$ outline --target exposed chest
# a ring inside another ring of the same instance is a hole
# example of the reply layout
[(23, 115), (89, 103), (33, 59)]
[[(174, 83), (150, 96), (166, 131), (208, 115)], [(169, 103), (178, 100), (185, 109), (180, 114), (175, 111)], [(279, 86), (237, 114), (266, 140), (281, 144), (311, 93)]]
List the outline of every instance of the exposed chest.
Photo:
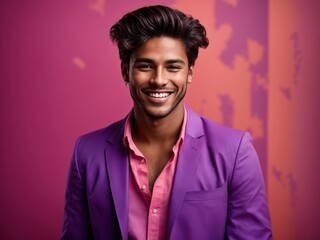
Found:
[(167, 147), (163, 145), (164, 146), (152, 146), (141, 148), (140, 151), (142, 152), (146, 159), (147, 163), (148, 175), (148, 179), (149, 189), (152, 194), (153, 187), (155, 183), (155, 182), (161, 173), (172, 156), (173, 152), (172, 151), (172, 147)]

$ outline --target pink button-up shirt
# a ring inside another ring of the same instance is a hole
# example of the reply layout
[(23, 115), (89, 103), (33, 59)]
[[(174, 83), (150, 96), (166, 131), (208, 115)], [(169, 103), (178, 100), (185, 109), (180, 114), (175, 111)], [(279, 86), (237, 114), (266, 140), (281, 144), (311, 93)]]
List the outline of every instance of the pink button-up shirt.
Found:
[(146, 239), (151, 240), (164, 239), (166, 238), (170, 198), (177, 160), (180, 148), (184, 139), (187, 115), (187, 111), (185, 110), (184, 119), (178, 140), (172, 150), (173, 154), (156, 180), (154, 184), (152, 195), (149, 190), (148, 181), (148, 161), (136, 146), (132, 139), (131, 132), (131, 113), (125, 125), (124, 140), (129, 152), (130, 165), (129, 192), (129, 204), (128, 208), (129, 210), (128, 229), (129, 239), (133, 239), (142, 240)]

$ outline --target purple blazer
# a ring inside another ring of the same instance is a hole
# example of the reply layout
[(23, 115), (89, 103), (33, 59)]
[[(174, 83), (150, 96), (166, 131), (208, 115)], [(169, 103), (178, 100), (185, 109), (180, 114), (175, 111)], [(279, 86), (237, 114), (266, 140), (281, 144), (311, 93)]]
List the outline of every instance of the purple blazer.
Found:
[[(252, 145), (250, 135), (244, 132), (228, 128), (198, 115), (187, 108), (188, 114), (185, 138), (179, 156), (172, 191), (168, 224), (167, 239), (177, 240), (214, 239), (243, 239), (247, 240), (272, 239), (270, 219), (267, 203), (264, 183), (258, 157)], [(127, 151), (123, 143), (123, 138), (125, 118), (103, 129), (84, 135), (77, 140), (69, 171), (65, 203), (65, 213), (61, 239), (77, 240), (82, 239), (128, 239), (128, 186), (129, 164)]]

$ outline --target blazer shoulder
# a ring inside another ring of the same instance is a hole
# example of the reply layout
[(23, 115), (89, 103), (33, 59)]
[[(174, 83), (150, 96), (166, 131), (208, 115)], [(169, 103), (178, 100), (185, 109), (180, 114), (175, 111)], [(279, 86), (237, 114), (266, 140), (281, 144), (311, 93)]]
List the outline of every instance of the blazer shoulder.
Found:
[(85, 142), (85, 143), (92, 142), (97, 142), (102, 141), (104, 142), (108, 140), (120, 135), (122, 135), (118, 133), (124, 130), (124, 127), (126, 118), (125, 118), (111, 124), (106, 127), (92, 131), (82, 135), (78, 138), (78, 141)]
[(186, 134), (187, 134), (193, 138), (201, 138), (203, 139), (205, 150), (223, 156), (229, 161), (236, 158), (238, 151), (240, 147), (244, 142), (251, 141), (251, 137), (250, 134), (244, 131), (228, 127), (216, 122), (216, 121), (209, 119), (194, 112), (188, 108), (188, 118)]
[(77, 140), (75, 146), (74, 152), (79, 156), (87, 157), (99, 153), (103, 152), (107, 145), (111, 142), (118, 142), (122, 141), (124, 129), (125, 122), (126, 118), (115, 122), (104, 128), (98, 129), (80, 136)]
[(225, 126), (212, 120), (202, 116), (200, 116), (202, 123), (204, 134), (205, 136), (210, 138), (210, 140), (217, 141), (221, 143), (222, 144), (230, 143), (235, 143), (241, 141), (241, 140), (246, 133), (246, 131), (241, 130)]
[(188, 113), (188, 117), (186, 133), (191, 136), (195, 138), (197, 138), (203, 136), (210, 139), (211, 141), (214, 140), (225, 142), (226, 141), (228, 142), (241, 139), (245, 132), (240, 130), (228, 127), (216, 122), (216, 121), (207, 118), (193, 111), (189, 108), (187, 106)]
[(239, 152), (241, 152), (249, 148), (253, 148), (251, 135), (248, 132), (228, 127), (209, 119), (205, 118), (206, 117), (201, 117), (203, 131), (203, 135), (205, 144), (207, 151), (214, 153), (217, 157), (217, 155), (221, 156), (224, 160), (223, 162), (229, 165), (229, 167), (233, 168), (232, 166), (234, 165), (236, 160), (239, 156)]

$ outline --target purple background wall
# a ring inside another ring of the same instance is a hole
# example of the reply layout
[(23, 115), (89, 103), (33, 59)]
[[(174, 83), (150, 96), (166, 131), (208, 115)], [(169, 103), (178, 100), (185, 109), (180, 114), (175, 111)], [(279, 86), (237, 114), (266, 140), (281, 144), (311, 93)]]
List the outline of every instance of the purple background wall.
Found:
[(111, 43), (108, 37), (109, 27), (126, 12), (145, 5), (166, 4), (189, 13), (199, 19), (206, 27), (211, 43), (208, 49), (201, 51), (196, 66), (195, 78), (188, 91), (187, 104), (203, 115), (230, 126), (250, 131), (253, 136), (259, 154), (267, 185), (275, 239), (315, 239), (320, 237), (317, 222), (320, 216), (318, 204), (320, 197), (317, 185), (319, 179), (316, 169), (320, 169), (317, 141), (319, 130), (317, 126), (319, 111), (315, 103), (320, 101), (317, 93), (319, 74), (316, 64), (319, 53), (320, 36), (317, 27), (318, 5), (316, 1), (289, 0), (206, 0), (194, 2), (190, 0), (138, 1), (85, 0), (53, 1), (29, 0), (3, 0), (0, 4), (1, 48), (0, 93), (1, 125), (0, 158), (0, 239), (57, 239), (60, 234), (67, 169), (76, 137), (91, 130), (103, 127), (125, 115), (132, 105), (128, 90), (122, 82), (117, 50)]

